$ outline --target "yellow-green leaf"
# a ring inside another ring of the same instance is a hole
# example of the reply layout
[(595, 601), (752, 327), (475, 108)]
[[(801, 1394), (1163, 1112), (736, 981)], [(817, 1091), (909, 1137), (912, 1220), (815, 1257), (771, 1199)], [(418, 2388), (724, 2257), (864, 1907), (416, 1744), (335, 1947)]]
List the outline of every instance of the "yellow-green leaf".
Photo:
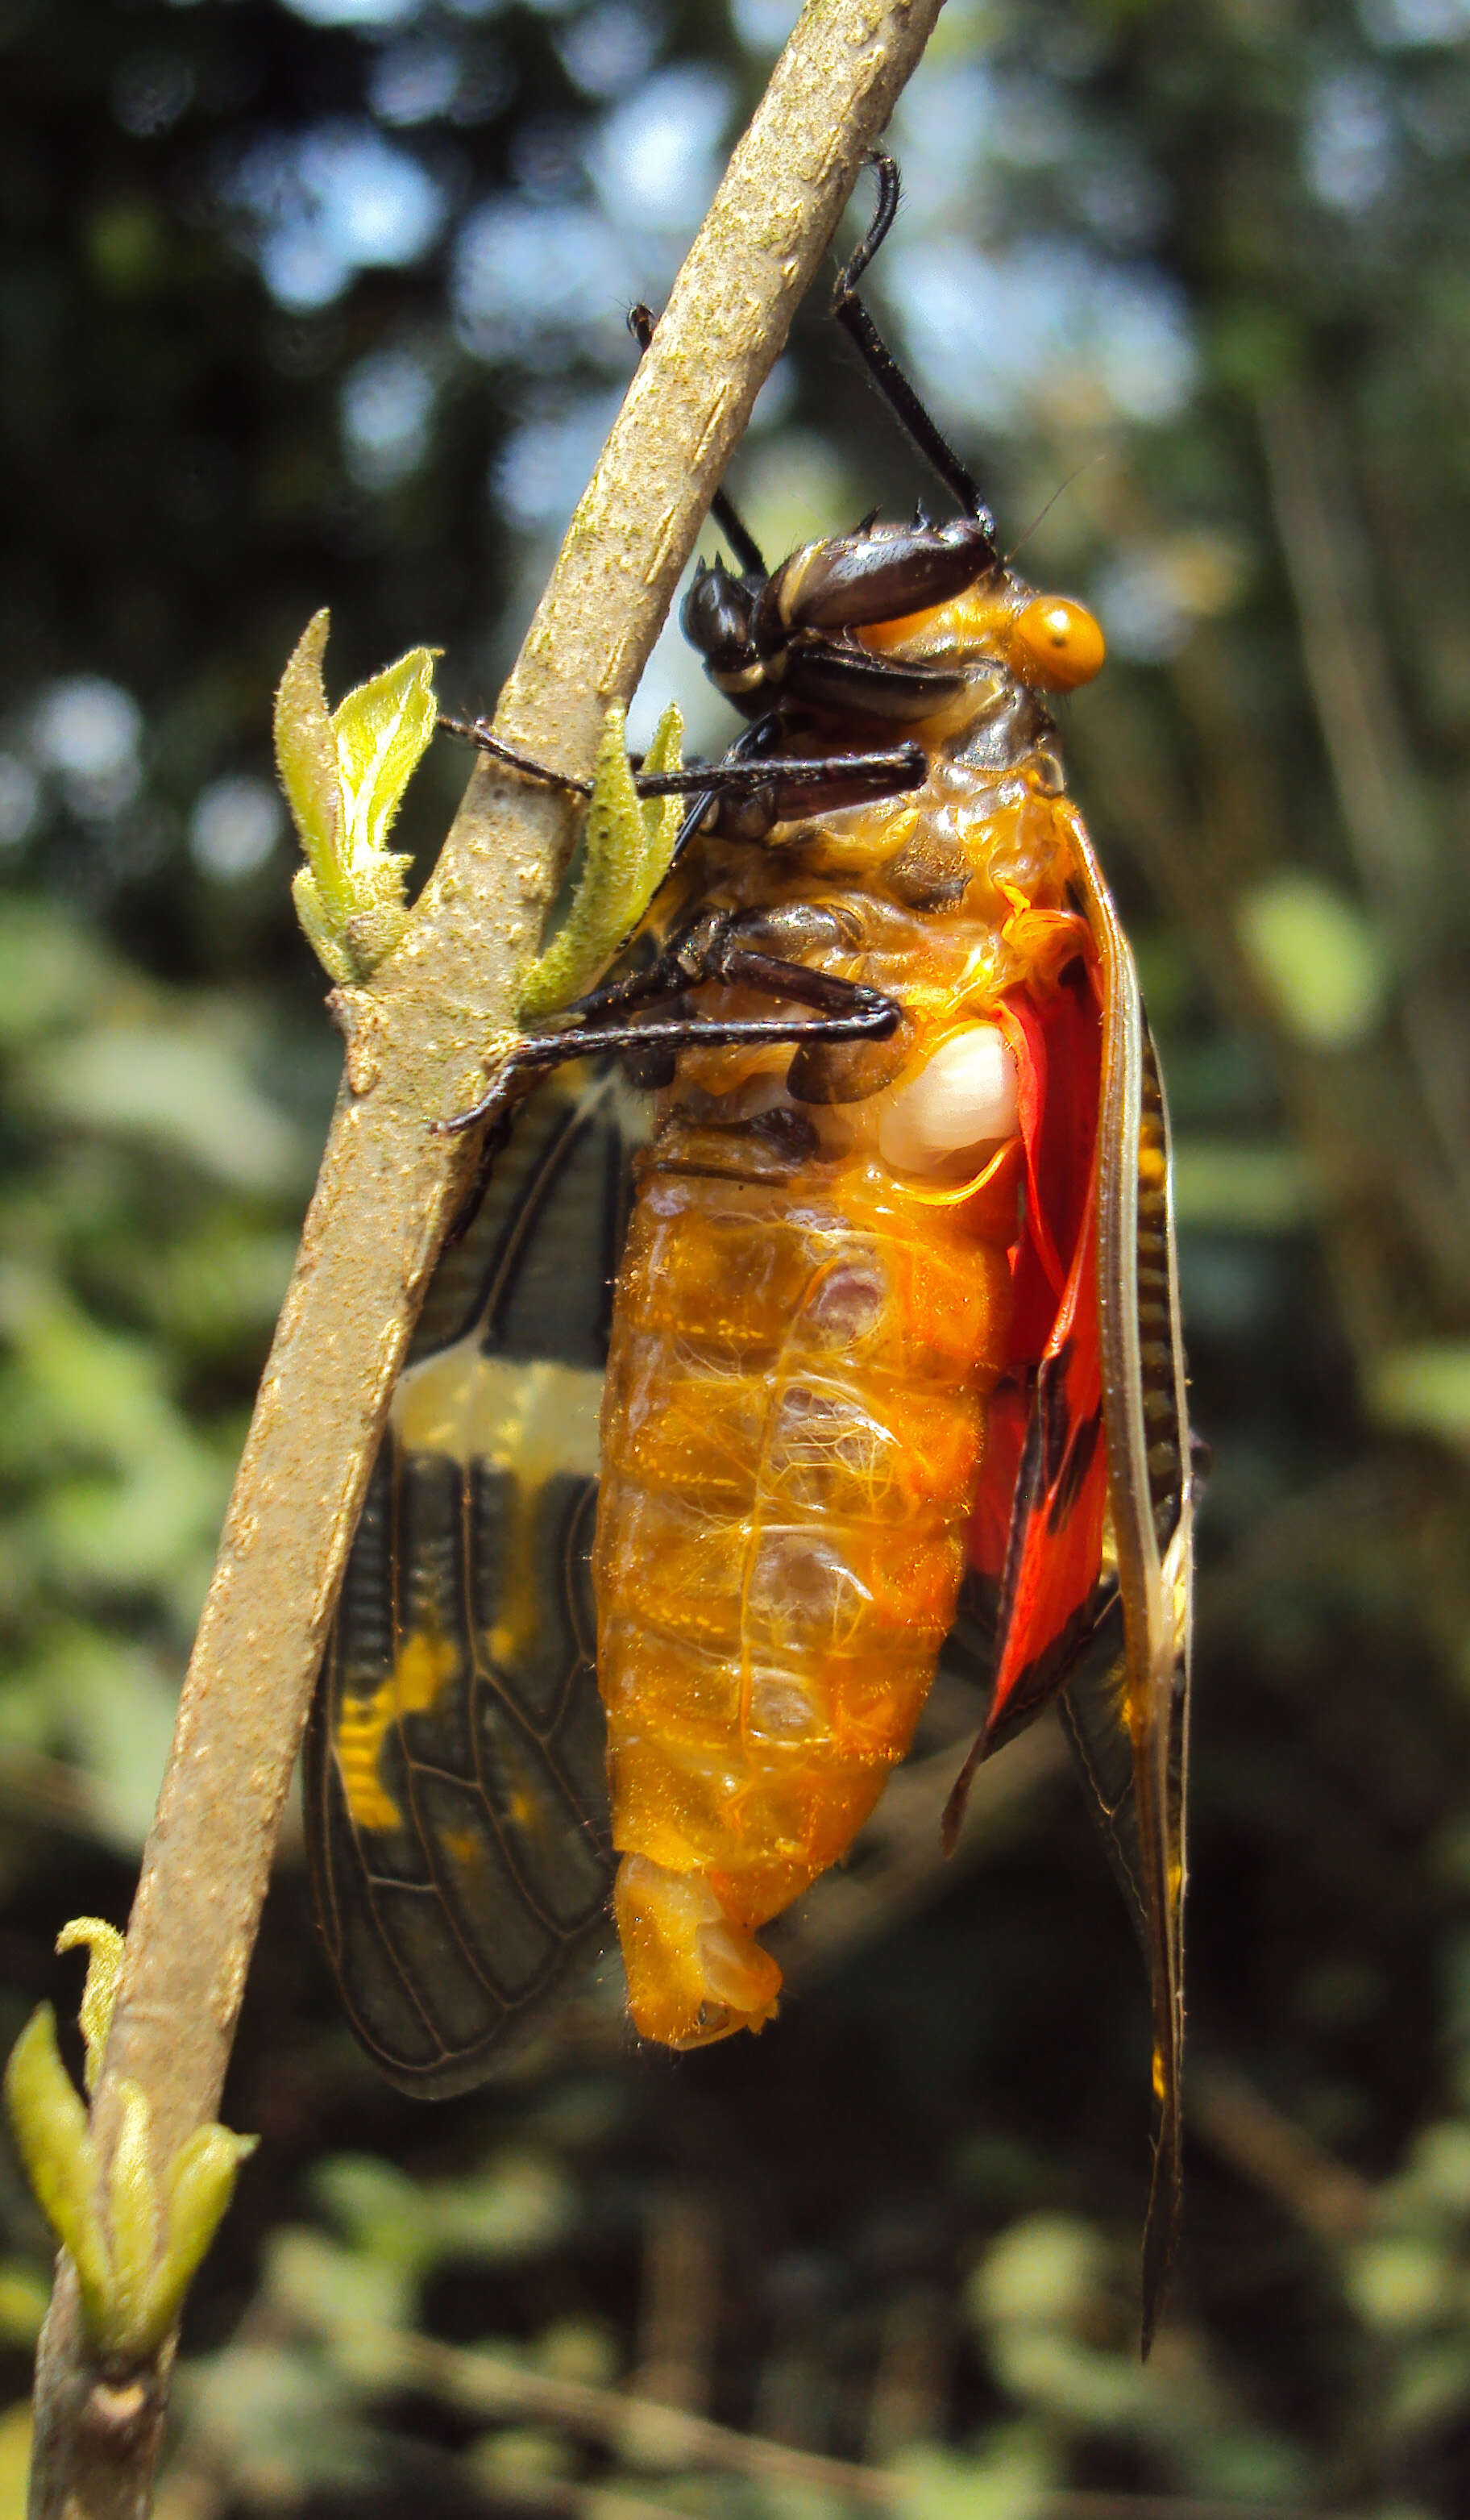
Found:
[(297, 870), (291, 880), (292, 898), (303, 933), (329, 976), (340, 985), (353, 985), (359, 977), (356, 966), (344, 940), (346, 918), (328, 909), (314, 872), (307, 866)]
[(59, 2056), (53, 2008), (44, 2004), (34, 2012), (15, 2044), (6, 2070), (4, 2088), (7, 2108), (17, 2147), (37, 2203), (56, 2235), (72, 2257), (80, 2285), (84, 2318), (94, 2337), (100, 2333), (111, 2286), (111, 2272), (105, 2239), (95, 2211), (96, 2159), (82, 2103)]
[(104, 2342), (115, 2352), (145, 2351), (145, 2314), (158, 2244), (159, 2219), (150, 2149), (150, 2112), (146, 2095), (136, 2082), (124, 2081), (119, 2087), (121, 2118), (110, 2167), (108, 2203), (111, 2244), (112, 2279)]
[(411, 775), (432, 738), (438, 714), (432, 680), (436, 651), (419, 647), (346, 697), (333, 715), (348, 864), (351, 868), (379, 855)]
[(324, 608), (311, 619), (289, 662), (277, 693), (274, 713), (274, 738), (278, 769), (303, 850), (324, 887), (329, 914), (344, 919), (348, 908), (344, 892), (344, 823), (339, 785), (336, 740), (326, 698), (321, 667), (330, 626), (330, 611)]
[(411, 860), (383, 846), (410, 776), (432, 737), (437, 716), (431, 677), (435, 651), (416, 648), (378, 677), (353, 690), (329, 717), (321, 669), (330, 617), (324, 610), (308, 626), (284, 675), (276, 705), (276, 747), (281, 773), (307, 864), (293, 877), (292, 895), (303, 930), (329, 974), (340, 984), (362, 984), (398, 942), (409, 919), (404, 882)]
[[(684, 808), (678, 798), (640, 800), (626, 751), (626, 711), (615, 703), (606, 712), (599, 744), (584, 833), (582, 877), (560, 930), (524, 975), (518, 1009), (523, 1020), (544, 1016), (570, 1003), (595, 982), (645, 913), (667, 873)], [(645, 766), (659, 773), (681, 768), (682, 718), (672, 703), (660, 723)]]
[(210, 2243), (233, 2195), (239, 2164), (254, 2150), (258, 2138), (235, 2133), (214, 2122), (198, 2128), (179, 2149), (167, 2178), (167, 2241), (149, 2288), (144, 2319), (145, 2336), (150, 2346), (158, 2344), (175, 2323), (190, 2282)]
[[(688, 797), (673, 795), (643, 801), (642, 809), (646, 834), (646, 851), (643, 878), (643, 898), (637, 917), (648, 907), (670, 869), (681, 825), (689, 803)], [(671, 702), (660, 720), (644, 762), (645, 773), (661, 775), (682, 770), (682, 716), (676, 704)]]
[(87, 1947), (90, 1958), (78, 2016), (86, 2048), (85, 2084), (89, 2095), (95, 2091), (113, 2010), (124, 1947), (123, 1934), (107, 1921), (89, 1916), (68, 1920), (56, 1940), (58, 1955), (78, 1947)]

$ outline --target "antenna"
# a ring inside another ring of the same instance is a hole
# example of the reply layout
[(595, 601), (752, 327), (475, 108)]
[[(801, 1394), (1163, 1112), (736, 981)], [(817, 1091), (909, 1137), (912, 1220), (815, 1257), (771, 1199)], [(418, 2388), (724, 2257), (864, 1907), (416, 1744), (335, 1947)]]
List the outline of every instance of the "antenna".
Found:
[(878, 177), (878, 203), (867, 235), (839, 275), (832, 306), (833, 315), (852, 339), (875, 383), (909, 436), (952, 492), (963, 511), (993, 533), (993, 520), (967, 469), (950, 445), (885, 343), (856, 292), (858, 283), (891, 229), (900, 202), (900, 175), (894, 158), (875, 153), (870, 160)]

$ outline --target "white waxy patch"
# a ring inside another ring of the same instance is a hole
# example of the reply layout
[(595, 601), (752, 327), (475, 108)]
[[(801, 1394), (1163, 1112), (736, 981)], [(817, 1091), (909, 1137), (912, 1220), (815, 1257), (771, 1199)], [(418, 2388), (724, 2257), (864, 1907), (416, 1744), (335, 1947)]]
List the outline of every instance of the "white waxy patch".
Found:
[(1018, 1128), (1018, 1075), (1015, 1058), (1002, 1030), (992, 1023), (978, 1023), (962, 1028), (944, 1041), (917, 1076), (899, 1089), (878, 1122), (878, 1146), (884, 1160), (896, 1170), (919, 1173), (949, 1171), (959, 1152), (1013, 1136)]

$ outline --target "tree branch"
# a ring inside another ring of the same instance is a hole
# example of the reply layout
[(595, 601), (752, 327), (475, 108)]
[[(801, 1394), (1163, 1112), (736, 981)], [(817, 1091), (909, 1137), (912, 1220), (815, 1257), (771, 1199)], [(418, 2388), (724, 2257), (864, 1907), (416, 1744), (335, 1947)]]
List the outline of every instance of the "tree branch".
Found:
[[(420, 2391), (487, 2425), (515, 2421), (545, 2425), (606, 2448), (624, 2468), (681, 2479), (690, 2473), (739, 2476), (776, 2493), (797, 2489), (821, 2504), (900, 2515), (924, 2498), (911, 2466), (867, 2465), (739, 2431), (679, 2407), (649, 2402), (616, 2389), (533, 2371), (487, 2347), (459, 2347), (364, 2319), (314, 2339), (338, 2358), (347, 2347), (359, 2387), (369, 2371), (376, 2394)], [(1250, 2500), (1110, 2492), (1051, 2490), (1026, 2495), (1023, 2507), (1033, 2520), (1292, 2520), (1302, 2506)], [(621, 2474), (610, 2482), (618, 2509), (623, 2508), (624, 2481)], [(959, 2508), (966, 2483), (955, 2478), (949, 2487)], [(1348, 2513), (1314, 2512), (1312, 2520), (1353, 2520)], [(680, 2511), (664, 2505), (667, 2520), (683, 2520)]]
[[(348, 1040), (347, 1070), (228, 1512), (129, 1927), (126, 1961), (92, 2121), (104, 2169), (117, 2136), (120, 2081), (131, 2077), (150, 2097), (156, 2176), (218, 2101), (289, 1780), (377, 1441), (467, 1159), (466, 1148), (428, 1134), (427, 1123), (470, 1102), (484, 1079), (483, 1045), (511, 1022), (512, 980), (535, 937), (571, 835), (566, 800), (480, 764), (404, 941), (368, 990), (338, 992), (334, 1009)], [(936, 20), (941, 0), (810, 0), (687, 260), (574, 520), (495, 717), (501, 737), (576, 775), (588, 771), (606, 702), (630, 696), (717, 483), (857, 176)], [(32, 2520), (136, 2520), (147, 2510), (168, 2359), (139, 2373), (103, 2373), (90, 2360), (64, 2260), (38, 2359)]]

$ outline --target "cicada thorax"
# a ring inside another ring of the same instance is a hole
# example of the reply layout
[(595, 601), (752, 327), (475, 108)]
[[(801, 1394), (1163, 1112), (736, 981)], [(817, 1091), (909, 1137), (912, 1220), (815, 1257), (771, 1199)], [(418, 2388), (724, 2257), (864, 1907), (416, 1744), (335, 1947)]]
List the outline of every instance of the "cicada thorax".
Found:
[[(957, 655), (922, 789), (777, 828), (764, 849), (704, 842), (684, 880), (782, 956), (883, 991), (902, 1011), (888, 1042), (683, 1051), (637, 1169), (635, 1204), (615, 1299), (602, 1422), (602, 1472), (594, 1561), (618, 1877), (615, 1901), (636, 2027), (670, 2046), (698, 2045), (771, 2017), (781, 1973), (753, 1934), (846, 1852), (910, 1742), (956, 1612), (985, 1459), (989, 1403), (1009, 1352), (1022, 1149), (1002, 1021), (1015, 991), (1047, 991), (1089, 945), (1071, 899), (1073, 830), (1045, 706), (972, 623), (930, 612), (894, 644)], [(947, 1058), (983, 1074), (986, 1041), (996, 1083), (958, 1113), (932, 1090)]]

